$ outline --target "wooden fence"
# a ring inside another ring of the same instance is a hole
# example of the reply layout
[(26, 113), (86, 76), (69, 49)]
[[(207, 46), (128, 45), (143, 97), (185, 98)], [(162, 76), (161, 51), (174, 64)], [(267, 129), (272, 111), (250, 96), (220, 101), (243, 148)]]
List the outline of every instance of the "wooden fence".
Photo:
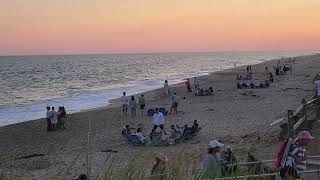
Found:
[(320, 110), (319, 99), (315, 98), (307, 102), (303, 97), (301, 105), (294, 111), (289, 109), (287, 113), (287, 117), (282, 118), (275, 121), (270, 124), (270, 126), (281, 125), (279, 126), (283, 129), (281, 130), (279, 138), (281, 139), (285, 139), (289, 137), (293, 137), (297, 131), (306, 130), (308, 130), (312, 128), (312, 126), (313, 122), (320, 118)]

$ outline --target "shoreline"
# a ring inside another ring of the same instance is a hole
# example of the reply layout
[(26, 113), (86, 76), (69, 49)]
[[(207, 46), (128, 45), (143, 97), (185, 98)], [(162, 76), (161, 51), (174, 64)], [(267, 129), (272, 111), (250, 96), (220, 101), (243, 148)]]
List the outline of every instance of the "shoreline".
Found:
[[(213, 76), (218, 74), (230, 72), (234, 72), (244, 68), (247, 66), (254, 66), (258, 65), (269, 64), (273, 62), (280, 60), (278, 59), (270, 59), (262, 62), (251, 64), (244, 65), (233, 67), (228, 68), (212, 72), (210, 72), (206, 75), (194, 76), (200, 79), (207, 76)], [(107, 100), (107, 105), (99, 107), (85, 109), (70, 113), (67, 112), (68, 115), (74, 115), (78, 113), (84, 113), (88, 112), (95, 111), (110, 109), (118, 107), (119, 107), (120, 110), (120, 95), (119, 98), (115, 98)], [(162, 87), (154, 89), (153, 89), (139, 93), (127, 95), (128, 97), (134, 95), (134, 96), (138, 96), (142, 94), (151, 94), (160, 93), (158, 92), (162, 90)], [(177, 83), (169, 84), (169, 88), (185, 86), (184, 84), (184, 80), (189, 77), (186, 77), (182, 79), (175, 79), (175, 81), (182, 81)], [(0, 126), (0, 128), (8, 126), (16, 125), (17, 124), (26, 123), (32, 121), (40, 121), (44, 119), (45, 118), (36, 118), (38, 119), (26, 120), (26, 121), (9, 124), (2, 126)], [(320, 56), (320, 53), (314, 53), (312, 54), (307, 55), (293, 56), (296, 58), (314, 56)], [(151, 98), (151, 100), (155, 100), (157, 99)], [(288, 59), (288, 57), (287, 57), (283, 59)]]

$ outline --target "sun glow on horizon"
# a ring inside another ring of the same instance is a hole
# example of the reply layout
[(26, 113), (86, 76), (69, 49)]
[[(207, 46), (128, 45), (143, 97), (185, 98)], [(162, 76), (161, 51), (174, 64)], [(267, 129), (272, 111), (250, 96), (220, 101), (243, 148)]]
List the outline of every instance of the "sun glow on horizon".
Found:
[(155, 1), (141, 0), (133, 1), (95, 0), (91, 1), (81, 0), (76, 1), (66, 0), (51, 1), (47, 0), (38, 1), (34, 0), (25, 1), (21, 0), (1, 1), (0, 12), (0, 54), (41, 54), (64, 53), (115, 53), (138, 52), (162, 52), (185, 51), (254, 50), (272, 50), (319, 49), (320, 45), (320, 10), (320, 1), (316, 0), (270, 0), (266, 1), (254, 0), (230, 0), (226, 1), (208, 0), (197, 1), (193, 0), (171, 0)]

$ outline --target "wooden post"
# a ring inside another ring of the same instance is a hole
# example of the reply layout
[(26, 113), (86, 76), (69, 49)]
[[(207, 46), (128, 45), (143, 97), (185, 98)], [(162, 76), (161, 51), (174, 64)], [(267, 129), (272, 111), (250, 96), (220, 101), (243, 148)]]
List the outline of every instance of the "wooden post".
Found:
[(293, 110), (288, 110), (288, 125), (287, 138), (292, 137), (294, 134), (294, 128), (293, 130), (294, 123)]
[(307, 130), (308, 128), (308, 120), (307, 107), (308, 109), (307, 104), (307, 103), (304, 97), (302, 100), (303, 109), (302, 107), (302, 112), (304, 119), (301, 125), (301, 130)]

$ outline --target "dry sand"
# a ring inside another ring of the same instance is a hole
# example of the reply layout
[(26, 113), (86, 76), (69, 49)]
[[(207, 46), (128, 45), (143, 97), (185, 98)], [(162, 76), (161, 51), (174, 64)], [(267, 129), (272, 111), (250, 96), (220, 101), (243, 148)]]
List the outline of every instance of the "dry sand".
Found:
[[(88, 132), (88, 125), (91, 120), (90, 149), (90, 155), (92, 171), (92, 177), (97, 178), (101, 172), (104, 172), (106, 158), (112, 155), (116, 162), (125, 162), (133, 158), (144, 158), (151, 162), (150, 155), (160, 152), (165, 152), (170, 158), (181, 152), (202, 155), (206, 153), (207, 144), (210, 139), (217, 138), (221, 140), (227, 145), (232, 146), (239, 158), (243, 158), (247, 152), (258, 153), (262, 159), (275, 158), (277, 139), (279, 128), (268, 128), (269, 123), (285, 115), (287, 110), (297, 108), (300, 104), (302, 98), (311, 99), (314, 94), (313, 78), (320, 70), (320, 55), (298, 57), (293, 66), (293, 75), (274, 76), (274, 81), (269, 88), (261, 89), (236, 89), (236, 74), (246, 75), (245, 67), (239, 67), (200, 77), (200, 84), (202, 88), (214, 87), (214, 96), (199, 97), (188, 94), (183, 83), (170, 86), (171, 91), (175, 91), (180, 97), (187, 97), (179, 103), (179, 114), (166, 116), (166, 129), (172, 124), (184, 125), (186, 123), (191, 124), (193, 120), (197, 119), (202, 129), (197, 137), (193, 140), (188, 142), (165, 147), (140, 147), (129, 145), (121, 135), (121, 129), (126, 123), (136, 127), (141, 122), (144, 126), (144, 132), (148, 134), (152, 126), (152, 119), (146, 116), (141, 117), (138, 110), (137, 117), (133, 119), (129, 116), (123, 116), (118, 100), (114, 100), (112, 105), (108, 107), (69, 115), (69, 119), (66, 125), (68, 129), (48, 133), (45, 129), (46, 123), (44, 119), (0, 127), (0, 178), (2, 171), (4, 179), (56, 179), (63, 177), (70, 178), (86, 172), (85, 152), (87, 148)], [(162, 95), (162, 89), (144, 93), (147, 101), (147, 108), (162, 107), (170, 108), (170, 102), (168, 97)], [(264, 69), (267, 65), (272, 72), (277, 60), (272, 60), (253, 66), (253, 76), (257, 81), (265, 79)], [(33, 154), (43, 154), (43, 156), (21, 159), (17, 158)], [(112, 150), (118, 153), (102, 152), (106, 150)], [(281, 64), (288, 63), (286, 58)], [(256, 141), (259, 134), (261, 141)]]

